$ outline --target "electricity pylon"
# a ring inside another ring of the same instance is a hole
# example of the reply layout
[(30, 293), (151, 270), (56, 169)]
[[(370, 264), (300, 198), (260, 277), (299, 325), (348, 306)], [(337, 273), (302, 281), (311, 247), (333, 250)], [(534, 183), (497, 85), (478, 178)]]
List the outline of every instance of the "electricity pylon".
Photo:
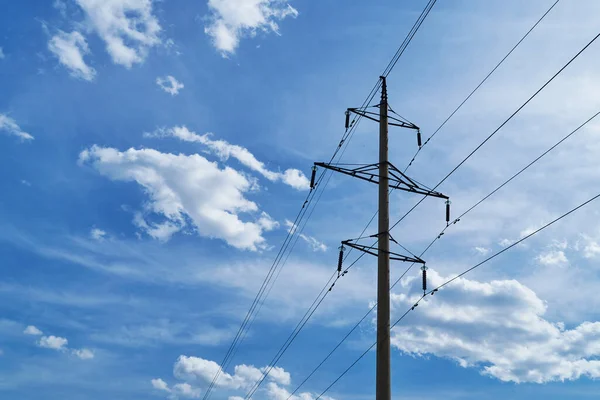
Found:
[[(390, 235), (389, 218), (389, 188), (397, 189), (426, 196), (446, 199), (446, 223), (450, 218), (450, 202), (448, 196), (430, 189), (410, 178), (388, 161), (388, 129), (390, 125), (417, 131), (417, 144), (421, 148), (421, 137), (419, 127), (397, 114), (389, 107), (388, 100), (386, 78), (381, 76), (381, 100), (379, 104), (373, 107), (379, 108), (379, 113), (367, 111), (367, 107), (363, 108), (349, 108), (346, 112), (346, 129), (351, 128), (350, 115), (352, 113), (379, 123), (379, 162), (375, 164), (367, 164), (351, 169), (338, 165), (323, 163), (315, 163), (315, 167), (321, 167), (374, 183), (379, 185), (378, 233), (369, 237), (377, 237), (377, 253), (373, 252), (374, 246), (361, 245), (356, 242), (361, 238), (342, 241), (338, 263), (338, 277), (342, 272), (343, 254), (346, 246), (377, 256), (378, 260), (377, 301), (377, 339), (376, 362), (376, 400), (391, 400), (391, 368), (390, 345), (390, 259), (405, 262), (421, 263), (425, 287), (426, 272), (425, 261), (414, 255), (409, 256), (390, 251), (390, 239), (397, 243)], [(311, 181), (311, 189), (314, 188), (316, 169), (314, 166)], [(396, 116), (389, 116), (390, 111)]]

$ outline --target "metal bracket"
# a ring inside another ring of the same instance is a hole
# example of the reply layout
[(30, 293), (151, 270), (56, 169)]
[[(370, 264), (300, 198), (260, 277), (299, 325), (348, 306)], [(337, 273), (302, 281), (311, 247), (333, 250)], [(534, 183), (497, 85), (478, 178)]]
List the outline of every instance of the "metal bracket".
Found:
[[(359, 244), (353, 242), (358, 239), (351, 239), (343, 241), (341, 245), (351, 247), (355, 249), (374, 256), (378, 256), (377, 250), (372, 246), (368, 246)], [(414, 263), (425, 264), (425, 261), (420, 258), (416, 256), (411, 257), (394, 252), (390, 251), (385, 252), (389, 255), (391, 260), (395, 260), (405, 262), (410, 262)], [(372, 237), (377, 236), (376, 234)]]
[[(388, 116), (388, 125), (396, 126), (410, 129), (419, 130), (419, 127), (412, 123), (408, 121), (404, 121), (392, 116)], [(379, 117), (379, 113), (370, 112), (356, 108), (348, 108), (348, 111), (352, 112), (363, 117), (371, 120), (377, 122), (381, 122), (375, 117)], [(396, 122), (390, 122), (394, 120)], [(390, 109), (390, 111), (394, 111)]]
[[(449, 197), (439, 192), (434, 191), (415, 181), (407, 176), (392, 164), (387, 162), (389, 170), (389, 187), (405, 191), (424, 195), (438, 198), (449, 199)], [(356, 168), (352, 169), (337, 166), (325, 163), (315, 163), (315, 165), (367, 181), (372, 183), (379, 184), (380, 180), (379, 172), (379, 163), (362, 165)]]

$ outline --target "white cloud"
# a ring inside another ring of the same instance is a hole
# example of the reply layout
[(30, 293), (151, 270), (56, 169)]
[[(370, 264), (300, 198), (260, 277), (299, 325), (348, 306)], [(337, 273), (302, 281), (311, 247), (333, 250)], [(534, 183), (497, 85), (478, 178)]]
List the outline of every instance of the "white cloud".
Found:
[(184, 84), (178, 81), (171, 75), (163, 77), (158, 77), (156, 80), (157, 85), (164, 91), (174, 96), (178, 94), (180, 90), (184, 88)]
[(95, 240), (101, 241), (102, 240), (106, 237), (107, 233), (103, 230), (97, 228), (93, 228), (90, 232), (90, 237)]
[(2, 47), (0, 47), (0, 59), (4, 59), (5, 57), (5, 55), (3, 51)]
[(66, 17), (67, 8), (67, 4), (62, 0), (55, 0), (53, 3), (53, 7), (59, 11), (61, 15), (61, 16)]
[[(291, 381), (291, 377), (290, 373), (284, 370), (283, 368), (279, 367), (273, 367), (269, 372), (269, 378), (273, 380), (275, 382), (282, 385), (290, 385)], [(267, 368), (265, 367), (263, 368), (262, 369), (263, 373), (266, 372)]]
[(211, 37), (213, 44), (224, 56), (235, 53), (241, 38), (248, 36), (253, 37), (258, 31), (279, 33), (277, 22), (289, 16), (296, 18), (299, 12), (283, 0), (208, 0), (208, 6), (210, 10), (209, 23), (205, 29), (205, 33)]
[(86, 15), (90, 26), (104, 41), (108, 52), (114, 63), (130, 68), (137, 63), (142, 63), (145, 59), (150, 48), (161, 43), (159, 36), (161, 29), (158, 21), (152, 12), (153, 0), (76, 0), (77, 4), (82, 8)]
[[(219, 365), (213, 361), (207, 360), (197, 357), (189, 357), (181, 355), (177, 360), (174, 367), (174, 376), (179, 379), (186, 380), (194, 380), (198, 379), (205, 382), (211, 382), (218, 371), (220, 371), (219, 377), (215, 383), (216, 386), (231, 389), (237, 389), (248, 390), (258, 381), (262, 379), (268, 367), (258, 368), (251, 365), (245, 365), (243, 364), (235, 366), (233, 375), (223, 371)], [(288, 385), (291, 383), (291, 379), (290, 374), (280, 367), (273, 367), (269, 373), (268, 380), (272, 381), (279, 384)]]
[[(307, 392), (303, 392), (292, 396), (290, 392), (285, 388), (278, 385), (274, 382), (268, 382), (265, 389), (269, 399), (276, 400), (313, 400), (317, 398), (317, 396), (311, 393)], [(321, 396), (320, 399), (327, 400), (335, 400), (331, 397), (327, 396)]]
[(252, 189), (252, 183), (243, 175), (234, 169), (227, 167), (220, 169), (218, 165), (197, 154), (191, 155), (161, 153), (152, 149), (132, 149), (122, 152), (115, 149), (94, 146), (80, 154), (79, 163), (91, 165), (101, 174), (113, 180), (119, 181), (136, 182), (143, 187), (150, 199), (146, 212), (163, 216), (167, 220), (157, 225), (149, 223), (138, 215), (137, 225), (146, 228), (147, 233), (165, 240), (176, 231), (187, 227), (189, 217), (200, 235), (211, 238), (220, 238), (236, 248), (254, 250), (265, 247), (265, 239), (261, 236), (265, 228), (264, 215), (258, 218), (263, 218), (263, 222), (245, 222), (240, 219), (240, 213), (256, 213), (259, 207), (253, 202), (245, 198), (244, 194)]
[(178, 383), (173, 386), (172, 392), (177, 396), (188, 398), (199, 398), (201, 394), (201, 390), (198, 388), (193, 388), (190, 384), (186, 383)]
[[(315, 238), (311, 236), (306, 235), (302, 233), (299, 233), (299, 237), (303, 240), (308, 244), (309, 244), (313, 251), (317, 252), (320, 251), (324, 252), (328, 249), (326, 245)], [(290, 231), (293, 229), (294, 225), (292, 221), (286, 220), (285, 221), (286, 225)]]
[[(233, 375), (223, 371), (216, 362), (197, 357), (181, 355), (177, 360), (173, 369), (173, 374), (177, 379), (185, 381), (190, 390), (185, 389), (186, 393), (194, 393), (193, 388), (186, 382), (193, 382), (200, 381), (204, 383), (211, 383), (218, 370), (221, 374), (215, 383), (215, 390), (223, 389), (229, 392), (238, 391), (239, 395), (230, 395), (227, 400), (237, 400), (244, 399), (241, 395), (245, 395), (247, 391), (254, 387), (255, 383), (264, 377), (267, 367), (257, 368), (253, 366), (244, 364), (235, 366)], [(269, 373), (261, 392), (266, 393), (266, 397), (273, 400), (289, 400), (291, 393), (284, 387), (291, 384), (291, 375), (281, 367), (273, 367)], [(168, 388), (167, 384), (161, 379), (153, 379), (152, 384), (155, 389), (171, 392), (176, 392)], [(305, 392), (292, 396), (290, 400), (314, 400), (317, 396), (311, 393)], [(324, 400), (334, 400), (325, 395)], [(255, 394), (254, 398), (260, 397)], [(173, 389), (178, 386), (174, 384)], [(185, 391), (181, 390), (179, 395)]]
[[(492, 376), (503, 381), (540, 383), (552, 381), (574, 380), (584, 376), (600, 378), (600, 370), (600, 322), (585, 322), (569, 330), (564, 329), (564, 324), (551, 322), (543, 318), (547, 308), (546, 304), (531, 290), (515, 280), (497, 280), (486, 283), (460, 278), (422, 302), (411, 315), (409, 323), (401, 323), (393, 329), (392, 342), (394, 346), (407, 353), (418, 356), (430, 354), (455, 360), (463, 367), (479, 368), (482, 374)], [(415, 277), (404, 281), (402, 286), (409, 287), (409, 294), (393, 294), (392, 301), (395, 314), (402, 313), (420, 297), (421, 289), (420, 280)], [(446, 280), (430, 269), (429, 278), (433, 287)]]
[(85, 63), (84, 56), (90, 52), (87, 42), (83, 35), (79, 31), (74, 31), (70, 33), (59, 31), (59, 33), (51, 38), (48, 44), (48, 48), (54, 55), (58, 57), (60, 63), (69, 69), (71, 76), (88, 81), (92, 81), (96, 75), (96, 70)]
[(37, 336), (43, 335), (43, 332), (36, 327), (31, 325), (27, 326), (23, 333), (28, 335), (32, 335)]
[(170, 389), (168, 385), (163, 379), (157, 378), (159, 379), (152, 379), (151, 383), (154, 389), (170, 393), (169, 399), (175, 400), (180, 397), (187, 398), (199, 398), (201, 394), (201, 389), (194, 387), (188, 383), (177, 383)]
[(477, 246), (473, 249), (479, 254), (484, 256), (490, 253), (491, 251), (491, 249), (484, 247)]
[(170, 392), (170, 390), (166, 382), (163, 380), (159, 378), (157, 379), (153, 379), (152, 378), (151, 383), (154, 389)]
[(11, 118), (4, 114), (0, 114), (0, 132), (4, 132), (10, 135), (16, 136), (23, 140), (32, 140), (35, 138), (28, 133), (24, 132), (18, 125), (15, 120)]
[(498, 243), (501, 247), (506, 247), (512, 244), (514, 242), (510, 240), (507, 238), (503, 238), (505, 239), (501, 239)]
[(43, 348), (47, 348), (57, 350), (66, 350), (66, 345), (68, 344), (68, 340), (66, 338), (58, 337), (52, 335), (50, 336), (42, 336), (39, 341), (38, 345)]
[(600, 245), (597, 241), (590, 237), (584, 234), (583, 238), (585, 242), (585, 244), (583, 248), (583, 254), (585, 258), (589, 259), (593, 259), (599, 256), (600, 256)]
[(94, 354), (91, 350), (83, 348), (84, 349), (74, 349), (72, 350), (72, 354), (83, 360), (93, 359), (94, 358)]
[(544, 265), (551, 266), (558, 266), (567, 264), (568, 260), (564, 252), (562, 251), (551, 251), (540, 255), (536, 258), (538, 262)]
[(211, 140), (211, 134), (198, 135), (184, 126), (167, 129), (160, 129), (153, 133), (147, 133), (143, 136), (150, 137), (174, 137), (187, 142), (193, 142), (205, 145), (212, 153), (216, 155), (223, 161), (225, 161), (232, 157), (236, 159), (246, 167), (260, 174), (264, 177), (273, 182), (281, 181), (298, 190), (305, 190), (309, 189), (310, 182), (302, 172), (296, 169), (289, 169), (283, 172), (275, 172), (268, 169), (263, 162), (259, 161), (248, 149), (240, 146), (231, 144), (223, 140)]
[[(39, 347), (51, 349), (59, 351), (65, 351), (69, 350), (67, 346), (68, 342), (66, 338), (49, 335), (51, 336), (42, 336), (36, 343)], [(94, 354), (91, 350), (84, 348), (80, 349), (71, 349), (70, 352), (74, 355), (83, 360), (94, 359)], [(30, 325), (22, 332), (27, 335), (38, 336), (43, 335), (43, 332), (33, 325)]]

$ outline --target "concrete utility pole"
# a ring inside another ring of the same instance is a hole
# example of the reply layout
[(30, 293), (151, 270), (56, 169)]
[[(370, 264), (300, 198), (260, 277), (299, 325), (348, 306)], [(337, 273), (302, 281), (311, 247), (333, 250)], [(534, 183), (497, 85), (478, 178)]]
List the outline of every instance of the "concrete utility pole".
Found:
[[(448, 196), (431, 190), (408, 177), (388, 161), (388, 127), (393, 126), (410, 129), (417, 131), (417, 143), (421, 148), (421, 139), (419, 127), (397, 114), (389, 107), (386, 78), (381, 76), (381, 100), (379, 105), (347, 109), (345, 126), (348, 133), (354, 126), (355, 122), (350, 120), (350, 113), (380, 123), (379, 152), (379, 162), (374, 164), (361, 164), (354, 168), (348, 168), (340, 164), (316, 162), (315, 166), (338, 172), (372, 183), (379, 185), (378, 234), (352, 239), (342, 240), (338, 260), (338, 280), (349, 271), (343, 271), (344, 250), (346, 246), (378, 257), (377, 314), (376, 386), (376, 400), (391, 400), (390, 310), (390, 260), (420, 264), (424, 265), (425, 261), (411, 253), (410, 257), (390, 250), (390, 240), (398, 244), (390, 235), (389, 216), (389, 189), (395, 189), (426, 196), (440, 198), (448, 200)], [(368, 246), (359, 243), (360, 239), (377, 237), (377, 252), (375, 252), (375, 244)], [(311, 179), (311, 190), (315, 188), (316, 168), (313, 168)], [(446, 205), (446, 222), (449, 222), (449, 200)], [(423, 273), (424, 291), (426, 279), (426, 267), (423, 267)], [(370, 108), (379, 108), (379, 112), (369, 111)], [(333, 290), (336, 280), (329, 290)]]
[(377, 326), (376, 375), (376, 400), (391, 400), (391, 372), (390, 341), (390, 264), (389, 231), (389, 189), (388, 146), (388, 106), (386, 78), (382, 76), (382, 85), (381, 102), (379, 106), (380, 118), (379, 155), (379, 198), (378, 221), (378, 249)]

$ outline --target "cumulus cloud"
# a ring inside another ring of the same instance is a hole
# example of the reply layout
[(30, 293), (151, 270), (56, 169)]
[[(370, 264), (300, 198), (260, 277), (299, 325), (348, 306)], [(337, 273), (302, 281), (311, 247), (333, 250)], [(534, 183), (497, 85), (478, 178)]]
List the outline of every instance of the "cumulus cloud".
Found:
[(83, 35), (77, 31), (67, 33), (63, 31), (59, 31), (59, 33), (51, 38), (48, 44), (48, 49), (58, 58), (60, 63), (70, 70), (71, 76), (88, 81), (92, 81), (96, 75), (96, 70), (85, 63), (84, 56), (90, 52), (87, 42)]
[(158, 77), (156, 80), (157, 85), (164, 91), (174, 96), (178, 94), (180, 90), (184, 88), (184, 84), (178, 81), (171, 75), (163, 77)]
[(72, 354), (83, 360), (93, 359), (94, 358), (94, 354), (91, 350), (83, 348), (84, 349), (74, 349), (72, 350)]
[(476, 252), (479, 254), (484, 256), (490, 253), (491, 251), (491, 249), (484, 247), (482, 247), (478, 246), (474, 248), (475, 252)]
[[(423, 301), (411, 316), (409, 325), (401, 323), (393, 329), (392, 342), (395, 347), (407, 353), (418, 356), (430, 354), (455, 360), (463, 367), (478, 368), (482, 374), (491, 376), (503, 381), (543, 383), (553, 381), (574, 380), (584, 376), (596, 379), (600, 376), (600, 322), (585, 322), (567, 331), (562, 323), (554, 323), (545, 319), (546, 304), (531, 290), (515, 280), (501, 280), (482, 282), (460, 278)], [(409, 290), (408, 294), (393, 294), (392, 299), (394, 313), (402, 313), (420, 297), (420, 280), (415, 277), (403, 281), (402, 285)], [(430, 269), (428, 276), (433, 287), (447, 280)]]
[(240, 146), (231, 144), (223, 140), (211, 140), (211, 134), (198, 135), (184, 126), (167, 129), (160, 129), (153, 133), (146, 133), (145, 137), (173, 137), (188, 142), (192, 142), (199, 143), (207, 147), (209, 151), (217, 156), (223, 161), (234, 158), (248, 168), (260, 174), (267, 179), (273, 182), (281, 181), (298, 190), (305, 190), (309, 189), (310, 182), (302, 172), (296, 169), (289, 169), (283, 172), (275, 172), (268, 169), (263, 162), (259, 161), (248, 149)]
[(137, 225), (145, 229), (148, 234), (167, 240), (174, 232), (185, 229), (191, 219), (195, 230), (202, 236), (222, 239), (232, 246), (242, 249), (255, 250), (266, 246), (262, 233), (269, 227), (265, 222), (267, 218), (265, 213), (260, 214), (257, 221), (247, 222), (241, 221), (240, 214), (245, 213), (254, 214), (259, 211), (256, 204), (244, 197), (245, 193), (252, 190), (253, 184), (246, 176), (229, 167), (219, 168), (217, 163), (211, 162), (198, 154), (190, 155), (162, 153), (152, 149), (132, 149), (122, 152), (115, 149), (94, 146), (80, 153), (79, 162), (93, 167), (102, 175), (116, 181), (135, 182), (142, 186), (149, 198), (146, 212), (162, 216), (166, 221), (156, 223), (145, 221), (141, 214), (136, 216)]
[[(43, 336), (35, 343), (40, 347), (64, 352), (68, 350), (68, 340), (65, 338), (52, 335), (44, 336), (42, 331), (33, 325), (30, 325), (22, 332), (27, 335), (38, 336)], [(94, 359), (94, 354), (91, 350), (84, 348), (80, 349), (70, 349), (71, 354), (83, 360)]]
[(567, 264), (568, 260), (563, 250), (558, 251), (551, 251), (540, 255), (536, 258), (538, 262), (544, 265), (549, 266), (559, 266)]
[(279, 33), (279, 28), (277, 22), (287, 17), (297, 17), (298, 11), (286, 2), (281, 0), (208, 0), (208, 6), (210, 11), (209, 22), (205, 29), (205, 33), (211, 37), (214, 46), (225, 56), (235, 53), (241, 38), (249, 36), (254, 37), (258, 31)]
[(578, 246), (577, 251), (581, 249), (578, 247), (582, 247), (583, 256), (588, 259), (594, 259), (600, 256), (600, 244), (596, 240), (589, 236), (583, 234), (583, 246)]
[(199, 398), (202, 391), (198, 388), (195, 388), (187, 383), (179, 383), (174, 385), (172, 391), (176, 396), (188, 398)]
[(143, 62), (147, 56), (149, 49), (161, 43), (159, 36), (161, 29), (159, 22), (153, 14), (153, 0), (75, 0), (85, 13), (90, 28), (95, 31), (106, 44), (106, 48), (114, 63), (130, 68), (135, 64)]
[(169, 398), (174, 400), (181, 397), (186, 398), (200, 398), (201, 390), (187, 383), (177, 383), (170, 389), (168, 385), (163, 379), (157, 378), (159, 379), (152, 379), (151, 383), (154, 389), (166, 392), (170, 394)]
[(11, 118), (4, 114), (0, 114), (0, 132), (19, 137), (22, 141), (28, 140), (32, 140), (35, 138), (28, 133), (24, 132), (18, 125), (15, 120)]
[(170, 390), (167, 383), (163, 380), (159, 378), (157, 379), (153, 379), (152, 378), (151, 383), (154, 389), (170, 392)]
[(52, 336), (42, 336), (38, 342), (38, 345), (43, 348), (58, 350), (66, 350), (66, 345), (68, 344), (68, 340), (65, 338), (55, 336), (51, 335)]
[[(181, 355), (177, 360), (174, 367), (174, 376), (179, 379), (186, 380), (198, 380), (209, 383), (213, 380), (214, 376), (220, 371), (219, 377), (215, 383), (217, 386), (229, 389), (237, 389), (248, 390), (258, 381), (262, 378), (267, 371), (268, 367), (258, 368), (251, 365), (246, 365), (242, 364), (234, 367), (234, 375), (230, 374), (222, 370), (220, 366), (215, 362), (197, 357), (189, 357)], [(291, 375), (281, 367), (273, 367), (269, 373), (267, 379), (275, 383), (288, 386), (291, 382)]]
[(43, 332), (36, 327), (34, 326), (31, 325), (27, 326), (23, 333), (27, 335), (31, 335), (38, 336), (43, 335)]
[[(185, 382), (177, 384), (170, 388), (163, 379), (154, 379), (150, 382), (155, 389), (167, 392), (174, 396), (180, 396), (184, 393), (200, 393), (199, 389), (195, 389), (188, 382), (199, 382), (210, 385), (216, 373), (221, 372), (215, 383), (215, 390), (222, 389), (229, 391), (239, 391), (238, 395), (230, 395), (227, 400), (238, 400), (243, 399), (243, 395), (254, 386), (256, 382), (264, 377), (269, 367), (258, 368), (251, 365), (238, 365), (234, 367), (234, 373), (230, 374), (223, 370), (220, 365), (215, 362), (197, 357), (181, 355), (174, 364), (173, 373), (175, 378)], [(291, 385), (291, 375), (281, 367), (274, 366), (270, 371), (266, 379), (265, 385), (260, 390), (269, 398), (275, 400), (314, 400), (317, 396), (311, 393), (305, 392), (290, 397), (291, 393), (284, 387)], [(326, 400), (334, 400), (329, 397), (322, 397)], [(179, 385), (179, 391), (174, 389)]]
[(106, 237), (107, 233), (103, 230), (97, 228), (93, 228), (90, 232), (90, 237), (95, 240), (100, 241), (101, 241)]
[[(315, 238), (311, 236), (306, 235), (300, 232), (299, 237), (303, 240), (311, 247), (313, 251), (317, 252), (320, 251), (324, 252), (328, 249), (326, 245)], [(290, 231), (294, 228), (294, 224), (292, 221), (286, 220), (285, 219), (285, 223), (289, 230)]]

